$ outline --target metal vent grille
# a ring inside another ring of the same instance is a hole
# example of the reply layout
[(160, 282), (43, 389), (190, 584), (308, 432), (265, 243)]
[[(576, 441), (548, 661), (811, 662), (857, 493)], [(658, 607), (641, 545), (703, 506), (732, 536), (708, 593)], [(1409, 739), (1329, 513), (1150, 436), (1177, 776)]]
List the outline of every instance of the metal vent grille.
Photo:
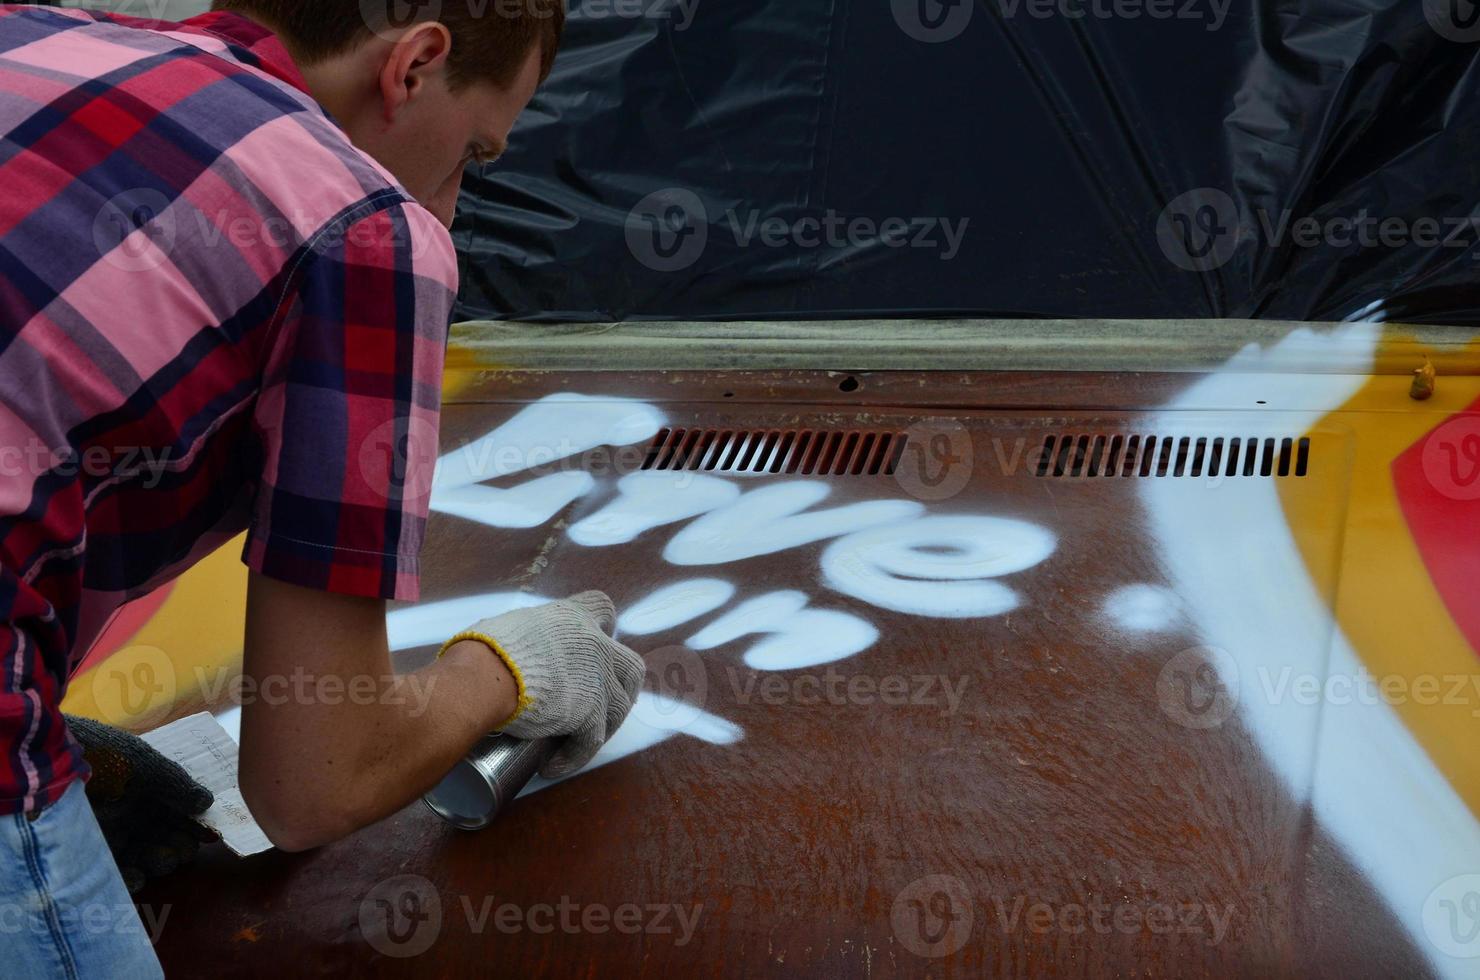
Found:
[(641, 469), (824, 475), (893, 475), (908, 443), (906, 434), (872, 431), (764, 430), (676, 429), (660, 430), (650, 446)]
[(1037, 477), (1062, 478), (1123, 477), (1262, 478), (1304, 478), (1308, 473), (1311, 460), (1310, 438), (1223, 437), (1055, 434), (1047, 436), (1035, 469)]

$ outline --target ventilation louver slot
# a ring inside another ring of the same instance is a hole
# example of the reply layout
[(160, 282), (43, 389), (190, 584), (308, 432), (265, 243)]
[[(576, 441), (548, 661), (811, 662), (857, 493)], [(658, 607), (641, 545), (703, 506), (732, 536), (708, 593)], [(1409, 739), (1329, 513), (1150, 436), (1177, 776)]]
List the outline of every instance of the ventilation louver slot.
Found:
[(1309, 438), (1220, 437), (1056, 434), (1046, 438), (1037, 462), (1036, 476), (1056, 478), (1143, 477), (1241, 478), (1306, 477), (1310, 467), (1311, 447)]
[(677, 429), (660, 430), (650, 446), (641, 469), (816, 475), (894, 475), (908, 440), (902, 433), (855, 431)]

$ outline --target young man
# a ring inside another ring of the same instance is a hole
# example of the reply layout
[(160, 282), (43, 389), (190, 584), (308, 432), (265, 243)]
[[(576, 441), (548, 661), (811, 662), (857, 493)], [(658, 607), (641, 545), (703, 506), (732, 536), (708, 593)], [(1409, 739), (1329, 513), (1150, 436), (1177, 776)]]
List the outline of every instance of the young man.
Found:
[[(180, 25), (0, 4), (0, 906), (6, 911), (5, 973), (26, 976), (148, 976), (159, 972), (82, 788), (92, 760), (110, 788), (94, 799), (116, 853), (153, 871), (169, 864), (164, 828), (209, 804), (209, 796), (123, 733), (79, 721), (71, 734), (59, 708), (69, 675), (120, 605), (170, 578), (244, 528), (250, 572), (244, 670), (258, 682), (300, 671), (395, 686), (385, 631), (385, 601), (415, 598), (436, 439), (442, 363), (457, 277), (449, 226), (465, 165), (498, 157), (518, 116), (550, 68), (563, 23), (562, 0), (430, 5), (407, 24), (376, 17), (378, 3), (355, 0), (221, 0), (213, 12)], [(580, 768), (628, 714), (642, 676), (642, 659), (610, 638), (614, 612), (604, 595), (592, 594), (499, 617), (458, 636), (417, 680), (431, 703), (413, 714), (402, 697), (347, 704), (247, 703), (242, 720), (241, 786), (258, 821), (278, 847), (296, 851), (329, 842), (393, 813), (430, 788), (484, 732), (568, 737), (548, 774)]]

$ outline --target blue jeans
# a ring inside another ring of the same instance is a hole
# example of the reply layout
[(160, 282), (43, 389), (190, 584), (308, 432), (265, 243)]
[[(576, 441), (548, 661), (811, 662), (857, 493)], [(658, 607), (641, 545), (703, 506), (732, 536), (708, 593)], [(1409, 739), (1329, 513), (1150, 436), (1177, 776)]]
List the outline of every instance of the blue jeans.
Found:
[(42, 980), (53, 977), (83, 980), (94, 978), (160, 978), (163, 974), (149, 937), (101, 833), (80, 780), (69, 787), (61, 799), (32, 820), (24, 814), (0, 815), (0, 970), (8, 977)]

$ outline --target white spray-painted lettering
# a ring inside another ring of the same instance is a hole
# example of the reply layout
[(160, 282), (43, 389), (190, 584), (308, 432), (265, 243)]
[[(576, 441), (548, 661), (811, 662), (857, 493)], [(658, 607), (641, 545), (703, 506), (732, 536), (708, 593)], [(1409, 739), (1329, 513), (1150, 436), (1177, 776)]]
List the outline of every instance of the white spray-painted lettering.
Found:
[[(921, 502), (881, 499), (814, 511), (833, 491), (820, 479), (772, 483), (744, 493), (731, 481), (694, 473), (638, 472), (619, 480), (615, 497), (566, 531), (571, 542), (588, 548), (628, 544), (654, 529), (692, 520), (669, 540), (662, 557), (672, 565), (692, 567), (730, 564), (833, 540), (821, 560), (824, 582), (835, 591), (887, 610), (921, 616), (958, 618), (995, 616), (1017, 608), (1022, 598), (997, 578), (1032, 568), (1053, 553), (1057, 541), (1049, 531), (1024, 522), (981, 515), (928, 516)], [(531, 404), (495, 431), (439, 459), (431, 508), (495, 527), (538, 527), (598, 488), (598, 482), (587, 472), (556, 473), (503, 489), (481, 484), (606, 446), (623, 447), (652, 438), (667, 421), (657, 408), (637, 401), (565, 393)], [(834, 662), (863, 652), (879, 640), (876, 627), (852, 612), (811, 607), (808, 594), (788, 589), (751, 597), (691, 635), (686, 644), (695, 650), (712, 650), (747, 636), (761, 636), (743, 657), (756, 670), (795, 670)], [(634, 635), (656, 635), (721, 609), (736, 596), (734, 584), (704, 577), (667, 585), (629, 607), (618, 628)], [(478, 619), (545, 600), (517, 593), (502, 593), (398, 611), (391, 619), (392, 643), (398, 649), (439, 642), (447, 622)], [(642, 721), (663, 711), (635, 712), (597, 757), (599, 764), (648, 747), (673, 733)], [(696, 710), (679, 713), (696, 720), (682, 731), (723, 744), (742, 736), (731, 723)]]
[(625, 477), (618, 484), (619, 496), (600, 511), (572, 526), (567, 533), (573, 542), (590, 547), (609, 546), (631, 542), (647, 531), (694, 517), (731, 503), (741, 494), (737, 486), (724, 480), (685, 473), (663, 472), (640, 472)]
[(443, 455), (438, 461), (433, 491), (442, 491), (471, 485), (553, 463), (603, 446), (626, 446), (653, 437), (664, 424), (664, 415), (655, 407), (635, 400), (561, 393), (541, 400), (482, 438)]
[(527, 528), (541, 526), (575, 500), (589, 493), (595, 487), (595, 480), (590, 474), (582, 472), (555, 473), (508, 489), (501, 489), (478, 484), (445, 489), (434, 494), (433, 508), (441, 512), (503, 528)]
[[(715, 745), (732, 745), (743, 739), (743, 729), (731, 722), (695, 707), (647, 690), (640, 692), (636, 703), (626, 722), (609, 739), (585, 768), (561, 779), (568, 779), (651, 748), (678, 733)], [(547, 780), (537, 777), (521, 791), (521, 796), (537, 792), (562, 780)], [(671, 728), (664, 724), (664, 719), (674, 719)]]
[(697, 650), (713, 649), (746, 635), (771, 634), (746, 652), (745, 663), (756, 670), (776, 671), (810, 668), (850, 657), (872, 646), (880, 636), (876, 628), (854, 615), (838, 611), (806, 608), (810, 600), (805, 593), (790, 590), (770, 593), (746, 601), (687, 640), (686, 645)]
[[(687, 704), (682, 704), (655, 692), (642, 691), (631, 715), (582, 772), (588, 771), (651, 747), (677, 734), (684, 734), (718, 745), (732, 744), (743, 738), (743, 731), (731, 722)], [(547, 597), (520, 592), (501, 592), (422, 604), (393, 611), (386, 618), (391, 650), (403, 650), (439, 644), (445, 640), (448, 622), (471, 623), (518, 609), (535, 607), (552, 601)], [(535, 792), (556, 782), (537, 778), (528, 785), (521, 795)]]
[(1021, 604), (1017, 593), (994, 578), (1032, 568), (1054, 552), (1057, 538), (1041, 527), (1021, 521), (981, 516), (924, 517), (902, 525), (857, 532), (832, 544), (823, 555), (822, 566), (826, 582), (833, 589), (893, 611), (938, 618), (990, 617), (1010, 612)]
[(921, 504), (909, 501), (871, 501), (823, 511), (807, 510), (828, 497), (832, 488), (822, 481), (793, 481), (753, 490), (723, 508), (709, 512), (679, 532), (664, 550), (664, 558), (672, 564), (689, 566), (723, 564), (780, 552), (867, 528), (906, 521), (924, 512)]
[(619, 618), (618, 627), (622, 632), (631, 635), (645, 636), (663, 632), (713, 611), (728, 603), (737, 590), (733, 584), (716, 579), (693, 579), (661, 588), (644, 599), (630, 606)]

